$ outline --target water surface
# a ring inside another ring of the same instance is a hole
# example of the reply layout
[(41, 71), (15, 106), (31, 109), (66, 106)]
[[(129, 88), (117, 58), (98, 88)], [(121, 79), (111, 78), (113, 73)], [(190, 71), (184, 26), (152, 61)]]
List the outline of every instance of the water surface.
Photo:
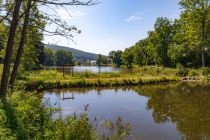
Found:
[[(74, 72), (86, 72), (86, 71), (95, 73), (106, 72), (117, 72), (122, 70), (119, 68), (117, 68), (109, 66), (99, 66), (101, 67), (95, 66), (74, 66), (73, 68)], [(50, 67), (46, 69), (55, 69), (61, 72), (63, 72), (63, 67)], [(72, 67), (65, 67), (64, 70), (65, 73), (71, 73), (72, 71)]]
[(84, 110), (84, 105), (88, 105), (88, 113), (90, 120), (94, 120), (96, 116), (98, 121), (106, 119), (114, 120), (118, 117), (121, 117), (124, 121), (129, 122), (132, 126), (131, 135), (128, 139), (133, 139), (135, 138), (143, 140), (210, 140), (210, 86), (184, 83), (184, 84), (167, 85), (136, 87), (129, 88), (109, 89), (77, 89), (62, 91), (46, 92), (44, 99), (50, 101), (51, 106), (61, 107), (63, 110), (62, 115), (64, 116), (76, 114), (81, 114)]

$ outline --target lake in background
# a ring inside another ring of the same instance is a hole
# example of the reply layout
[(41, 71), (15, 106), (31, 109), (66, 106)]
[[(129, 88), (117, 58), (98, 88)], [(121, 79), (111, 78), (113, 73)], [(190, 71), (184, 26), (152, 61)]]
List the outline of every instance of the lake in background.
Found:
[[(121, 68), (117, 68), (109, 66), (99, 66), (101, 67), (95, 66), (74, 66), (73, 70), (75, 71), (73, 72), (84, 72), (86, 71), (95, 73), (104, 72), (117, 72), (121, 71)], [(61, 72), (63, 72), (63, 68), (62, 66), (60, 67), (50, 67), (46, 69), (55, 69)], [(71, 73), (72, 69), (71, 67), (65, 67), (64, 70), (65, 73)]]
[(111, 120), (115, 120), (120, 116), (125, 122), (129, 122), (132, 126), (130, 140), (135, 138), (143, 140), (210, 140), (210, 86), (195, 84), (182, 83), (184, 84), (165, 85), (136, 87), (125, 88), (107, 89), (97, 88), (99, 89), (71, 89), (64, 91), (45, 92), (44, 97), (44, 101), (48, 102), (51, 106), (60, 107), (63, 109), (61, 116), (73, 115), (75, 113), (78, 115), (84, 113), (84, 106), (88, 104), (88, 115), (92, 123), (95, 117), (96, 117), (98, 121), (102, 121), (106, 119)]

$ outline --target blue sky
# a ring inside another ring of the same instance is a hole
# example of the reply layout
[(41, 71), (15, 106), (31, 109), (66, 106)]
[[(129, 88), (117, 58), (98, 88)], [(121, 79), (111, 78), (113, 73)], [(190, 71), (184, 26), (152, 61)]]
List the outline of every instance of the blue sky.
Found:
[[(44, 37), (44, 43), (51, 43), (61, 45), (78, 49), (99, 54), (103, 54), (107, 55), (110, 51), (115, 50), (122, 50), (135, 44), (137, 41), (146, 37), (148, 31), (153, 30), (153, 26), (155, 21), (157, 17), (167, 17), (173, 19), (178, 17), (180, 12), (180, 7), (178, 4), (179, 0), (99, 0), (101, 3), (97, 5), (88, 7), (68, 7), (68, 11), (71, 15), (71, 16), (63, 9), (57, 9), (58, 15), (70, 25), (74, 25), (83, 32), (73, 38), (76, 43), (71, 42), (64, 38), (56, 36), (57, 37)], [(46, 28), (50, 29), (56, 28), (52, 25)]]

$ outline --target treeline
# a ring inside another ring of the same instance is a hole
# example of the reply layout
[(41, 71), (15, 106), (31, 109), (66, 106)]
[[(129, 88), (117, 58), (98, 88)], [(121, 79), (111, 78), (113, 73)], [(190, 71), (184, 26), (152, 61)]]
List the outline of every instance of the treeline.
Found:
[(132, 67), (132, 64), (137, 64), (141, 66), (150, 65), (154, 65), (166, 67), (175, 67), (179, 64), (185, 67), (191, 67), (196, 68), (201, 67), (210, 66), (210, 0), (203, 0), (191, 1), (181, 0), (179, 4), (181, 5), (182, 11), (179, 19), (171, 20), (167, 18), (163, 17), (158, 17), (154, 25), (154, 31), (148, 31), (148, 37), (144, 39), (137, 42), (133, 47), (127, 48), (124, 52), (120, 51), (112, 51), (109, 55), (115, 65), (119, 66), (123, 64), (128, 66), (126, 67)]
[(62, 50), (58, 50), (54, 52), (50, 49), (49, 48), (45, 48), (45, 58), (44, 65), (47, 66), (61, 66), (67, 64), (74, 64), (73, 57), (72, 53), (69, 51)]
[(108, 57), (100, 54), (98, 54), (96, 61), (96, 65), (99, 66), (103, 66), (101, 65), (107, 66), (109, 63), (110, 65), (112, 60)]

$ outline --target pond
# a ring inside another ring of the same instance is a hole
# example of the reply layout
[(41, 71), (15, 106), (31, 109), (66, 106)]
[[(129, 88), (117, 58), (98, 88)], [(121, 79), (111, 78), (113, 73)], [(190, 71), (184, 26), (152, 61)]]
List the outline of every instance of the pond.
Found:
[[(87, 71), (95, 73), (106, 72), (117, 72), (122, 70), (119, 68), (117, 68), (109, 66), (99, 66), (101, 67), (93, 66), (74, 66), (73, 70), (75, 71), (73, 72), (83, 72)], [(72, 68), (70, 67), (65, 67), (64, 70), (65, 73), (70, 73), (72, 72)], [(52, 68), (46, 68), (49, 69), (55, 69), (61, 72), (63, 72), (63, 67), (54, 67)]]
[(75, 114), (81, 114), (84, 110), (84, 105), (88, 105), (88, 115), (91, 121), (96, 117), (99, 121), (107, 119), (112, 120), (116, 120), (117, 117), (121, 117), (125, 121), (131, 123), (131, 134), (128, 139), (155, 140), (210, 140), (210, 86), (193, 83), (181, 83), (183, 84), (165, 85), (134, 87), (125, 87), (113, 89), (107, 89), (103, 88), (95, 89), (74, 89), (63, 91), (46, 92), (43, 99), (49, 101), (52, 106), (61, 107), (63, 110), (61, 115), (66, 116)]

